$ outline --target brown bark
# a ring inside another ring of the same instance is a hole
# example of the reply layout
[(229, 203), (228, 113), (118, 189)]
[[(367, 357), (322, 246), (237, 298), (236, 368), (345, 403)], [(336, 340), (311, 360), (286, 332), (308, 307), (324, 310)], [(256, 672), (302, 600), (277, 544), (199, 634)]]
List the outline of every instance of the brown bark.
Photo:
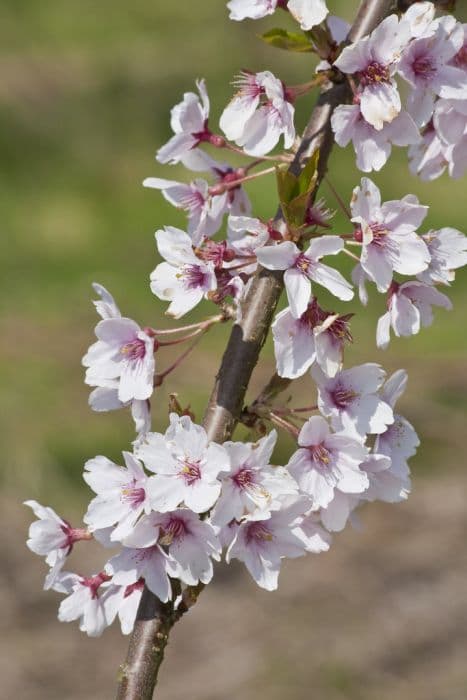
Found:
[[(203, 424), (210, 439), (221, 443), (230, 438), (241, 413), (248, 384), (270, 327), (283, 286), (282, 273), (260, 269), (254, 277), (242, 305), (242, 320), (234, 325), (229, 339), (206, 411)], [(126, 661), (120, 670), (117, 700), (151, 700), (167, 642), (170, 629), (180, 616), (195, 602), (200, 589), (186, 593), (191, 598), (176, 612), (171, 603), (163, 604), (145, 588), (138, 612), (134, 630), (131, 637)], [(298, 174), (319, 147), (318, 180), (315, 193), (326, 170), (328, 158), (333, 142), (330, 120), (334, 109), (337, 105), (348, 101), (351, 95), (347, 81), (325, 85), (312, 112), (296, 155), (290, 167), (294, 174)], [(371, 31), (391, 10), (394, 0), (363, 0), (349, 34), (349, 41), (355, 41)]]

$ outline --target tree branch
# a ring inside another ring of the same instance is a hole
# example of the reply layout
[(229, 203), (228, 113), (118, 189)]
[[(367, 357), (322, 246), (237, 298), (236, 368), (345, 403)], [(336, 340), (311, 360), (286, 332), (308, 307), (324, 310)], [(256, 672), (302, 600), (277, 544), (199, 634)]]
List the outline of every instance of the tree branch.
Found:
[[(221, 443), (230, 438), (241, 413), (246, 392), (251, 376), (268, 333), (279, 298), (283, 290), (282, 273), (260, 269), (253, 278), (241, 307), (241, 320), (235, 324), (232, 330), (206, 411), (203, 423), (209, 439)], [(179, 618), (196, 600), (200, 590), (189, 589), (185, 594), (189, 601), (182, 601), (182, 608), (174, 609), (173, 603), (162, 604), (151, 592), (145, 589), (140, 604), (125, 663), (120, 670), (117, 700), (151, 700), (171, 628)], [(347, 80), (337, 83), (327, 83), (323, 88), (311, 115), (290, 170), (297, 176), (311, 156), (319, 149), (318, 179), (313, 198), (325, 173), (333, 139), (330, 121), (333, 111), (337, 105), (347, 102), (352, 97)], [(372, 31), (391, 10), (394, 0), (363, 0), (349, 34), (348, 40), (353, 42)], [(282, 219), (279, 211), (275, 221)]]

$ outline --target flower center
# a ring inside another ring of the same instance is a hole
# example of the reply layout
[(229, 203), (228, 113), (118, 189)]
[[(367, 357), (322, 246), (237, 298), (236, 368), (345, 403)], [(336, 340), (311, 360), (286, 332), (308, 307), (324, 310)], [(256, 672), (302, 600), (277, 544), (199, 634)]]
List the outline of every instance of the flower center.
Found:
[(365, 70), (360, 73), (360, 81), (362, 85), (367, 86), (390, 81), (390, 75), (389, 68), (373, 60), (366, 68)]
[(183, 209), (188, 211), (192, 214), (202, 210), (205, 205), (206, 200), (202, 193), (194, 187), (192, 187), (190, 192), (185, 195), (180, 201), (180, 205)]
[(242, 467), (237, 473), (232, 476), (232, 481), (241, 489), (246, 489), (251, 486), (255, 483), (254, 479), (254, 475), (252, 470), (246, 467)]
[(161, 530), (161, 534), (157, 543), (164, 545), (170, 545), (175, 539), (178, 540), (183, 538), (189, 531), (186, 522), (181, 518), (174, 516), (167, 518)]
[(382, 247), (387, 244), (387, 239), (388, 229), (382, 224), (375, 223), (371, 223), (370, 226), (373, 236), (372, 243), (378, 246)]
[(412, 65), (412, 69), (416, 77), (422, 80), (429, 80), (436, 72), (436, 67), (433, 62), (432, 58), (429, 56), (419, 56), (413, 61)]
[(317, 467), (322, 468), (328, 468), (332, 458), (331, 452), (321, 442), (321, 444), (308, 447), (311, 457)]
[(120, 348), (120, 353), (128, 360), (132, 362), (143, 359), (146, 353), (146, 346), (144, 341), (138, 338), (125, 344)]
[(295, 260), (294, 267), (302, 272), (302, 273), (307, 274), (309, 270), (312, 265), (313, 261), (302, 252)]
[(146, 496), (144, 488), (136, 486), (136, 480), (131, 481), (121, 490), (121, 500), (125, 503), (129, 504), (132, 509), (137, 508), (140, 504), (144, 502)]
[(246, 543), (249, 544), (253, 541), (259, 543), (267, 541), (272, 541), (273, 535), (271, 532), (262, 521), (255, 521), (257, 522), (252, 522), (248, 525), (246, 535)]
[(348, 406), (353, 402), (355, 398), (359, 396), (356, 392), (349, 388), (337, 386), (331, 394), (332, 399), (334, 403), (337, 408), (344, 409)]
[(200, 462), (198, 461), (196, 462), (184, 461), (180, 474), (182, 475), (187, 485), (191, 485), (195, 482), (201, 479), (201, 475)]
[(205, 285), (206, 280), (207, 276), (205, 272), (199, 265), (194, 264), (184, 266), (183, 271), (181, 275), (184, 279), (184, 285), (187, 290), (196, 289)]
[(100, 573), (92, 577), (83, 577), (80, 582), (83, 586), (90, 588), (91, 595), (94, 600), (98, 597), (98, 589), (104, 582), (108, 581), (112, 578), (104, 572), (100, 572)]

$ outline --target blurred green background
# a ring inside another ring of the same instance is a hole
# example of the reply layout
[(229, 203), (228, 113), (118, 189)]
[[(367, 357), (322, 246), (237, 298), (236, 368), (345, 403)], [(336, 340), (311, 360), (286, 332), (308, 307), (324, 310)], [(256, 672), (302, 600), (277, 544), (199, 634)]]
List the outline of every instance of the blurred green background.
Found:
[[(80, 517), (90, 496), (81, 481), (83, 461), (99, 453), (116, 459), (134, 437), (128, 413), (93, 414), (89, 410), (80, 359), (93, 338), (92, 280), (101, 282), (114, 294), (123, 313), (149, 326), (165, 324), (164, 307), (150, 292), (147, 277), (157, 262), (153, 231), (167, 224), (184, 226), (184, 216), (167, 205), (158, 193), (141, 188), (144, 176), (188, 179), (182, 168), (156, 164), (154, 151), (170, 137), (169, 110), (200, 76), (208, 79), (213, 127), (232, 92), (231, 81), (240, 68), (272, 70), (288, 84), (309, 80), (312, 63), (307, 55), (289, 55), (263, 45), (254, 35), (274, 26), (290, 24), (283, 13), (260, 23), (228, 21), (224, 0), (184, 2), (147, 1), (3, 0), (0, 6), (0, 117), (2, 249), (0, 362), (1, 397), (3, 561), (0, 596), (5, 613), (0, 668), (7, 697), (35, 700), (42, 698), (108, 698), (127, 643), (112, 631), (99, 641), (83, 639), (75, 626), (62, 626), (54, 619), (57, 596), (40, 592), (44, 565), (25, 550), (24, 539), (30, 517), (19, 504), (27, 497), (48, 503), (65, 516)], [(389, 372), (404, 366), (410, 373), (409, 391), (401, 404), (422, 437), (422, 447), (413, 462), (415, 496), (402, 506), (372, 506), (363, 513), (364, 533), (350, 532), (336, 539), (333, 552), (317, 561), (287, 562), (279, 594), (258, 592), (239, 568), (219, 572), (218, 581), (177, 633), (162, 677), (160, 698), (180, 698), (188, 687), (191, 697), (209, 700), (222, 697), (306, 699), (316, 691), (320, 700), (382, 700), (386, 698), (448, 700), (467, 697), (467, 669), (459, 661), (467, 650), (467, 573), (465, 546), (465, 467), (467, 274), (462, 270), (449, 294), (455, 310), (436, 313), (436, 323), (411, 340), (393, 340), (388, 352), (377, 351), (374, 341), (376, 318), (384, 312), (384, 298), (373, 294), (368, 308), (332, 303), (331, 308), (358, 311), (352, 327), (356, 343), (345, 356), (348, 366), (363, 361), (381, 361)], [(422, 183), (408, 173), (405, 153), (396, 149), (388, 166), (373, 178), (388, 200), (412, 192), (431, 207), (424, 230), (448, 225), (466, 230), (466, 183), (444, 177), (433, 183)], [(228, 332), (227, 327), (214, 329), (179, 373), (172, 376), (153, 403), (156, 428), (165, 425), (168, 391), (175, 391), (201, 417)], [(335, 150), (330, 165), (330, 178), (346, 202), (359, 179), (351, 151)], [(256, 215), (270, 218), (277, 206), (273, 179), (265, 179), (249, 188)], [(270, 343), (252, 384), (252, 397), (274, 369)], [(358, 3), (329, 0), (330, 11), (351, 18)], [(297, 108), (297, 128), (302, 129), (315, 98), (304, 97)], [(305, 398), (313, 388), (304, 379), (296, 393)], [(349, 229), (339, 213), (334, 219), (337, 233)], [(337, 204), (324, 184), (321, 193), (334, 210)], [(285, 459), (291, 443), (282, 444), (277, 457)], [(77, 552), (74, 566), (90, 564)], [(372, 659), (380, 645), (383, 661)], [(172, 359), (161, 354), (161, 367)]]

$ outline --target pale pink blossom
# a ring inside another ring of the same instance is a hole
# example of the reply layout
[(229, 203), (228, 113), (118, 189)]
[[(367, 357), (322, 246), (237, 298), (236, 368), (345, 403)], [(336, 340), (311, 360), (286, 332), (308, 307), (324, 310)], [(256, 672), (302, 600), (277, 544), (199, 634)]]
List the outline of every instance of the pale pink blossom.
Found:
[(124, 538), (133, 528), (141, 513), (150, 511), (150, 504), (147, 491), (147, 477), (139, 461), (130, 452), (123, 452), (126, 467), (118, 466), (104, 456), (98, 456), (86, 462), (83, 477), (85, 481), (97, 495), (90, 503), (84, 521), (93, 531), (116, 525), (110, 537), (111, 541), (118, 541)]
[(368, 486), (368, 477), (360, 470), (359, 466), (366, 458), (367, 450), (362, 444), (360, 440), (341, 434), (332, 433), (326, 420), (320, 416), (313, 416), (305, 423), (300, 432), (298, 439), (299, 449), (293, 454), (288, 463), (287, 467), (299, 485), (300, 491), (310, 497), (314, 509), (327, 506), (333, 498), (335, 487), (346, 493), (362, 493)]
[(276, 430), (272, 430), (267, 437), (262, 438), (255, 443), (225, 442), (223, 446), (229, 455), (230, 465), (229, 471), (220, 475), (222, 483), (222, 491), (211, 515), (211, 523), (217, 527), (223, 527), (233, 520), (240, 520), (243, 516), (256, 510), (269, 511), (281, 507), (277, 497), (288, 495), (294, 495), (297, 491), (297, 485), (284, 468), (270, 466), (270, 460), (277, 438)]
[(401, 101), (397, 86), (393, 78), (402, 51), (409, 41), (410, 35), (408, 27), (403, 21), (399, 22), (397, 15), (393, 14), (382, 21), (370, 35), (344, 48), (342, 52), (334, 64), (338, 69), (347, 74), (356, 74), (359, 80), (359, 96), (361, 112), (365, 120), (377, 130), (381, 130), (385, 123), (392, 122), (401, 110)]
[(187, 509), (179, 509), (168, 513), (152, 513), (142, 518), (133, 531), (126, 539), (124, 543), (127, 547), (143, 549), (159, 544), (167, 548), (169, 556), (166, 563), (168, 574), (172, 577), (178, 578), (187, 585), (195, 585), (200, 582), (207, 584), (212, 579), (213, 573), (212, 559), (220, 560), (221, 546), (216, 536), (214, 528), (207, 522), (199, 519), (198, 515)]
[(411, 38), (418, 38), (424, 35), (428, 35), (434, 33), (436, 29), (436, 23), (433, 21), (435, 16), (436, 8), (433, 2), (422, 2), (418, 1), (413, 3), (406, 11), (401, 19), (407, 23)]
[(331, 122), (337, 144), (345, 148), (351, 140), (356, 154), (356, 162), (358, 169), (364, 172), (379, 171), (385, 164), (390, 156), (393, 145), (403, 147), (418, 143), (421, 137), (417, 126), (410, 115), (402, 110), (391, 123), (386, 123), (379, 131), (363, 118), (359, 104), (339, 105), (335, 110), (332, 116)]
[(156, 240), (159, 252), (165, 261), (159, 264), (151, 274), (151, 289), (158, 298), (172, 302), (165, 313), (175, 318), (179, 318), (195, 307), (205, 297), (216, 289), (217, 285), (214, 266), (212, 262), (206, 262), (197, 257), (193, 250), (191, 238), (184, 232), (174, 227), (170, 226), (156, 232)]
[(117, 585), (128, 586), (136, 583), (140, 578), (144, 578), (147, 588), (163, 602), (167, 602), (172, 596), (171, 584), (167, 572), (167, 564), (170, 558), (157, 543), (145, 548), (133, 548), (123, 547), (122, 551), (109, 560), (105, 568), (106, 572), (112, 576), (112, 583)]
[(466, 265), (467, 265), (467, 237), (459, 231), (450, 227), (445, 227), (437, 231), (430, 231), (422, 236), (429, 250), (431, 258), (429, 267), (417, 276), (419, 280), (428, 284), (437, 284), (439, 283), (449, 285), (455, 278), (455, 270)]
[(221, 115), (220, 125), (229, 140), (234, 141), (251, 155), (258, 156), (264, 155), (273, 149), (277, 144), (281, 135), (284, 135), (284, 146), (287, 150), (292, 146), (295, 138), (295, 130), (293, 121), (294, 113), (294, 108), (289, 99), (283, 84), (269, 70), (255, 74), (244, 72), (237, 78), (236, 85), (239, 89)]
[(31, 508), (38, 519), (31, 524), (29, 528), (28, 539), (26, 543), (29, 549), (33, 552), (44, 557), (50, 569), (45, 581), (44, 588), (48, 589), (52, 586), (63, 566), (75, 543), (82, 540), (87, 540), (91, 537), (87, 529), (79, 528), (74, 528), (66, 521), (61, 518), (52, 508), (43, 506), (33, 500), (28, 500), (23, 503)]
[(107, 627), (111, 625), (117, 613), (119, 600), (117, 588), (109, 583), (110, 577), (103, 572), (90, 577), (83, 577), (73, 573), (61, 572), (53, 585), (53, 589), (68, 594), (59, 606), (58, 619), (62, 622), (67, 622), (78, 620), (80, 630), (87, 633), (91, 637), (99, 637)]
[[(287, 502), (282, 509), (269, 513), (261, 511), (248, 515), (236, 529), (235, 535), (226, 553), (226, 561), (230, 562), (234, 558), (243, 561), (252, 577), (260, 587), (271, 591), (277, 589), (279, 573), (282, 559), (299, 557), (304, 555), (308, 547), (314, 546), (317, 550), (316, 531), (308, 534), (299, 527), (309, 505), (307, 499), (292, 498), (291, 502)], [(328, 549), (328, 543), (323, 540), (321, 550)]]
[(452, 17), (448, 16), (438, 21), (436, 31), (431, 35), (413, 39), (404, 51), (397, 68), (399, 73), (409, 84), (412, 88), (408, 100), (408, 109), (418, 124), (423, 125), (428, 123), (433, 113), (435, 95), (444, 98), (465, 99), (467, 95), (467, 73), (455, 65), (449, 65), (462, 47), (464, 34), (462, 25), (456, 23)]
[(328, 255), (335, 255), (343, 250), (344, 242), (339, 236), (323, 236), (312, 240), (307, 250), (303, 253), (292, 241), (285, 241), (276, 245), (262, 248), (256, 251), (259, 263), (264, 267), (271, 270), (285, 270), (284, 279), (288, 300), (292, 314), (298, 319), (305, 312), (312, 297), (311, 281), (318, 283), (341, 300), (350, 300), (353, 296), (353, 291), (350, 285), (338, 271), (320, 262), (322, 257)]
[(313, 299), (304, 313), (298, 319), (293, 316), (289, 307), (280, 312), (276, 317), (272, 326), (277, 371), (279, 376), (293, 379), (302, 376), (315, 361), (328, 376), (333, 376), (342, 366), (343, 351), (345, 342), (351, 342), (352, 338), (349, 330), (348, 323), (352, 314), (342, 316), (323, 311), (317, 303), (316, 299)]
[(185, 93), (182, 102), (177, 104), (171, 111), (171, 126), (174, 136), (163, 146), (159, 150), (156, 157), (159, 162), (175, 164), (183, 160), (186, 155), (203, 141), (208, 141), (211, 135), (207, 127), (210, 108), (209, 100), (204, 80), (198, 80), (196, 84), (199, 96), (192, 92)]
[(320, 24), (325, 18), (328, 12), (326, 5), (325, 0), (287, 0), (255, 0), (231, 0), (226, 4), (230, 11), (229, 18), (238, 21), (248, 18), (255, 19), (259, 19), (274, 13), (277, 7), (287, 8), (294, 18), (300, 23), (300, 27), (304, 30), (309, 30), (314, 26)]
[(370, 179), (362, 178), (361, 185), (354, 189), (351, 205), (352, 220), (358, 227), (355, 232), (355, 239), (362, 243), (360, 265), (370, 279), (377, 285), (378, 291), (383, 292), (389, 288), (394, 272), (406, 275), (418, 274), (428, 267), (430, 255), (425, 242), (415, 232), (427, 214), (428, 207), (420, 205), (415, 195), (407, 195), (401, 200), (389, 201), (381, 204), (380, 191)]
[(170, 416), (170, 425), (165, 434), (149, 433), (144, 441), (135, 448), (136, 455), (143, 460), (145, 466), (156, 474), (148, 480), (147, 487), (152, 508), (160, 512), (172, 511), (183, 503), (194, 512), (201, 513), (208, 511), (218, 499), (222, 486), (218, 478), (219, 472), (228, 472), (230, 468), (229, 455), (223, 447), (213, 442), (209, 443), (204, 428), (193, 423), (188, 416), (180, 416), (172, 412)]
[(94, 303), (98, 312), (104, 318), (96, 325), (95, 332), (98, 339), (89, 349), (82, 359), (82, 363), (86, 368), (85, 383), (102, 390), (92, 392), (90, 400), (92, 407), (96, 410), (111, 410), (127, 403), (135, 401), (146, 401), (152, 394), (155, 369), (154, 350), (154, 339), (133, 320), (122, 316), (111, 295), (100, 284), (93, 287), (102, 299)]
[[(450, 176), (457, 179), (463, 176), (467, 166), (467, 89), (466, 91), (466, 99), (460, 100), (438, 100), (435, 107), (433, 119), (433, 125), (437, 135), (444, 147), (444, 154), (447, 161)], [(467, 76), (467, 67), (463, 69)]]
[(432, 306), (439, 306), (448, 310), (452, 310), (452, 304), (449, 298), (430, 285), (420, 281), (411, 281), (400, 285), (395, 283), (391, 286), (387, 303), (388, 310), (378, 321), (376, 335), (376, 341), (379, 348), (386, 349), (389, 345), (391, 327), (396, 337), (405, 337), (418, 334), (420, 328), (431, 325), (433, 321)]
[(167, 201), (176, 207), (186, 211), (188, 218), (188, 234), (192, 240), (194, 245), (199, 245), (204, 236), (213, 236), (220, 228), (224, 214), (227, 210), (227, 198), (223, 196), (210, 196), (208, 182), (199, 178), (188, 184), (157, 178), (149, 177), (142, 182), (145, 187), (161, 190), (164, 197)]
[(334, 378), (327, 378), (317, 367), (312, 367), (312, 374), (318, 388), (318, 404), (320, 412), (331, 420), (332, 425), (335, 430), (343, 431), (352, 436), (364, 438), (367, 433), (376, 434), (384, 432), (393, 421), (393, 413), (391, 407), (377, 395), (385, 379), (385, 373), (381, 366), (375, 363), (366, 363), (338, 372)]
[(267, 224), (258, 219), (244, 216), (236, 216), (230, 215), (228, 219), (227, 235), (229, 245), (238, 258), (231, 261), (233, 266), (238, 265), (242, 258), (253, 258), (251, 263), (241, 268), (245, 274), (251, 274), (257, 269), (256, 255), (256, 251), (260, 248), (264, 247), (270, 240), (270, 230)]

